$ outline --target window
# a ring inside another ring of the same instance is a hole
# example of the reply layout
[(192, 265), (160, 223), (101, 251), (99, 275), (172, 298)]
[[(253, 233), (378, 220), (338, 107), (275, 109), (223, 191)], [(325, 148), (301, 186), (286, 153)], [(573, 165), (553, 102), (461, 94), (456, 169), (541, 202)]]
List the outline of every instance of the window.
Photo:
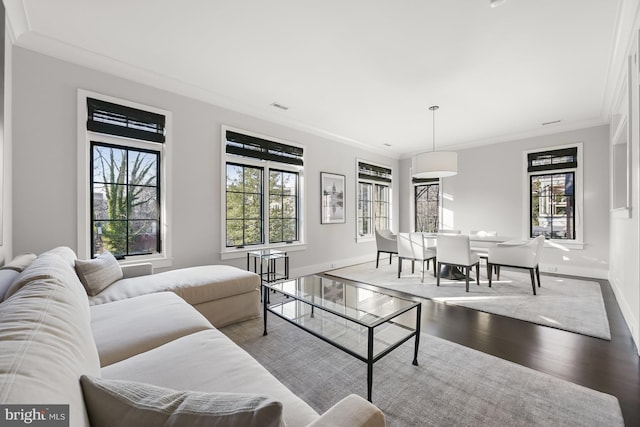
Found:
[(376, 229), (389, 229), (390, 222), (389, 219), (390, 206), (389, 195), (389, 186), (385, 185), (375, 184), (374, 207), (374, 211), (375, 225)]
[(439, 192), (439, 179), (414, 179), (413, 180), (414, 185), (415, 227), (415, 232), (436, 232), (440, 229), (439, 222), (440, 203)]
[(80, 90), (78, 94), (79, 122), (78, 126), (82, 135), (79, 139), (79, 182), (86, 183), (79, 193), (78, 254), (84, 257), (94, 257), (106, 250), (125, 262), (151, 261), (156, 267), (170, 266), (169, 221), (168, 200), (170, 196), (165, 185), (169, 159), (170, 112)]
[(377, 229), (387, 229), (391, 228), (391, 193), (392, 171), (390, 168), (376, 165), (360, 161), (358, 161), (357, 227), (357, 238), (369, 238), (374, 236), (374, 227)]
[(270, 200), (269, 207), (270, 213), (269, 217), (270, 233), (269, 241), (272, 243), (292, 242), (298, 240), (298, 183), (299, 177), (299, 173), (279, 170), (270, 170)]
[(373, 235), (373, 211), (372, 207), (373, 203), (373, 184), (364, 182), (358, 182), (358, 199), (357, 218), (358, 236), (360, 237)]
[(574, 147), (538, 152), (531, 152), (527, 154), (527, 169), (529, 181), (530, 206), (529, 237), (533, 238), (543, 234), (548, 239), (577, 240), (578, 236), (576, 225), (576, 186), (577, 180), (576, 174), (579, 166), (578, 153), (578, 147)]
[(160, 170), (160, 151), (135, 149), (114, 145), (92, 142), (91, 174), (91, 207), (92, 255), (95, 256), (107, 249), (117, 257), (159, 253), (161, 249), (160, 226), (160, 188), (159, 184)]
[(303, 148), (264, 137), (223, 127), (223, 136), (225, 143), (225, 186), (224, 217), (226, 242), (223, 251), (250, 247), (288, 244), (301, 241), (301, 190), (300, 181), (303, 168)]
[(252, 167), (239, 164), (227, 163), (226, 168), (226, 216), (227, 246), (235, 246), (256, 245), (264, 242), (264, 238), (262, 218), (263, 186), (263, 168)]

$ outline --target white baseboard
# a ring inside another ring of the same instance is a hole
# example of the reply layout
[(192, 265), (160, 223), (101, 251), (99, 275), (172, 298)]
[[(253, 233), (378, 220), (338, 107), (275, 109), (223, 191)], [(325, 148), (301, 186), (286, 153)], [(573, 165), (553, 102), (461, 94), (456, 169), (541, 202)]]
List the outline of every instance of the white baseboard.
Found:
[(540, 264), (540, 273), (553, 273), (577, 276), (587, 278), (603, 279), (608, 280), (609, 278), (608, 270), (596, 268), (586, 268), (582, 266), (572, 266), (564, 264), (560, 265), (548, 264)]

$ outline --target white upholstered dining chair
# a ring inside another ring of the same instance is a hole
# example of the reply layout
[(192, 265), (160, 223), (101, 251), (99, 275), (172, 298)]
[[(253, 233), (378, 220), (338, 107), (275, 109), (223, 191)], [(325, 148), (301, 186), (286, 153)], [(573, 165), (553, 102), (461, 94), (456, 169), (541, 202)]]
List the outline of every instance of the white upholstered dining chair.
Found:
[(434, 275), (436, 275), (436, 249), (432, 247), (428, 247), (428, 243), (421, 233), (413, 232), (415, 233), (400, 233), (397, 235), (398, 251), (398, 278), (400, 278), (402, 269), (403, 259), (412, 260), (412, 272), (414, 272), (414, 265), (415, 261), (420, 261), (422, 269), (421, 279), (421, 283), (424, 282), (425, 262), (427, 271), (429, 267), (429, 261), (433, 259)]
[[(488, 260), (488, 248), (496, 245), (495, 242), (486, 241), (482, 241), (481, 238), (497, 237), (497, 231), (477, 230), (472, 230), (469, 232), (470, 240), (471, 250), (477, 253), (481, 259)], [(497, 267), (495, 267), (495, 271), (497, 272)]]
[(498, 266), (497, 275), (499, 280), (500, 266), (528, 269), (530, 272), (533, 294), (536, 295), (536, 277), (538, 286), (540, 288), (539, 259), (544, 243), (545, 237), (541, 235), (529, 241), (518, 243), (509, 242), (501, 243), (494, 247), (488, 249), (488, 270), (489, 288), (492, 284), (492, 266)]
[[(466, 278), (466, 291), (469, 292), (469, 281), (470, 271), (473, 266), (476, 270), (476, 281), (479, 286), (479, 255), (471, 250), (469, 236), (453, 234), (451, 235), (439, 235), (437, 239), (437, 270), (441, 271), (441, 265), (447, 265), (460, 268), (465, 272)], [(437, 287), (440, 283), (440, 274), (437, 274)]]
[(376, 268), (378, 268), (379, 262), (380, 253), (389, 253), (389, 262), (391, 265), (393, 254), (398, 254), (397, 236), (387, 229), (380, 230), (376, 229), (375, 232), (377, 251)]

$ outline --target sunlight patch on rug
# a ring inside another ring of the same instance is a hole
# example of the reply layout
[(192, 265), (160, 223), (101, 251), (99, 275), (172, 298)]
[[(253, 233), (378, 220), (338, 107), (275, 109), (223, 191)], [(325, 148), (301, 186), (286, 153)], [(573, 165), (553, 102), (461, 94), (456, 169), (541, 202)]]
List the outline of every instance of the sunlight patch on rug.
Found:
[(489, 289), (485, 269), (481, 269), (480, 285), (476, 285), (474, 273), (470, 281), (468, 294), (465, 290), (465, 282), (445, 279), (441, 279), (440, 286), (436, 286), (436, 280), (431, 271), (425, 275), (423, 284), (419, 267), (412, 274), (408, 261), (400, 279), (397, 275), (397, 259), (392, 265), (385, 264), (376, 269), (375, 261), (327, 271), (327, 274), (402, 292), (427, 299), (509, 317), (559, 329), (599, 338), (610, 340), (611, 336), (605, 307), (599, 283), (587, 280), (572, 279), (541, 275), (541, 287), (536, 287), (537, 295), (533, 295), (529, 273), (503, 269), (500, 280), (493, 280)]

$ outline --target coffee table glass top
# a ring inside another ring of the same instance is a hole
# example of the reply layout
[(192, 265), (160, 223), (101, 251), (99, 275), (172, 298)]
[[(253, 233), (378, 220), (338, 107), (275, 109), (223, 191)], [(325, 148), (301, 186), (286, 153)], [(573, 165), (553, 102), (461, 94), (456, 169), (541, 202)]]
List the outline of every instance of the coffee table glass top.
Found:
[(418, 302), (389, 295), (363, 288), (352, 284), (317, 276), (307, 276), (270, 284), (268, 287), (295, 299), (356, 322), (364, 326), (373, 327), (410, 309), (419, 304)]
[(306, 276), (294, 279), (272, 283), (263, 283), (264, 288), (275, 291), (275, 295), (269, 291), (271, 301), (265, 301), (265, 309), (310, 332), (362, 360), (372, 363), (411, 337), (419, 331), (420, 303), (374, 291), (348, 283), (319, 276)]

